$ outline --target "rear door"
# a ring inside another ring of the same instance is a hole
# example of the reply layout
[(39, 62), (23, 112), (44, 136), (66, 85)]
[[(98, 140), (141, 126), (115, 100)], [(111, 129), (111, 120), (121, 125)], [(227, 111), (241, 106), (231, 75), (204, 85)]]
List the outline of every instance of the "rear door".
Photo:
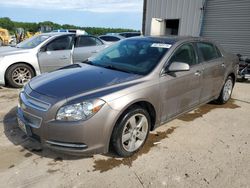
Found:
[(189, 64), (190, 68), (190, 71), (174, 72), (168, 73), (160, 77), (160, 88), (161, 102), (162, 100), (161, 107), (161, 111), (162, 113), (161, 118), (161, 122), (164, 122), (178, 114), (187, 110), (199, 104), (202, 84), (202, 78), (201, 80), (203, 66), (198, 62), (198, 57), (194, 47), (192, 43), (186, 43), (177, 48), (169, 60), (168, 65), (174, 62), (181, 62)]
[(205, 102), (211, 99), (219, 94), (221, 90), (222, 84), (223, 86), (224, 77), (226, 69), (226, 65), (224, 61), (224, 59), (221, 54), (217, 47), (213, 44), (208, 42), (198, 42), (196, 43), (199, 56), (199, 58), (204, 67), (203, 76), (202, 74), (203, 79), (203, 83), (201, 95), (201, 102)]
[(44, 72), (49, 72), (68, 65), (72, 64), (72, 48), (74, 41), (74, 36), (72, 35), (63, 35), (65, 36), (60, 36), (51, 41), (47, 44), (41, 48), (37, 55), (38, 56), (38, 60), (42, 74)]
[(99, 39), (93, 36), (78, 36), (76, 42), (75, 47), (73, 53), (73, 62), (80, 62), (85, 61), (85, 60), (93, 55), (94, 55), (107, 46)]

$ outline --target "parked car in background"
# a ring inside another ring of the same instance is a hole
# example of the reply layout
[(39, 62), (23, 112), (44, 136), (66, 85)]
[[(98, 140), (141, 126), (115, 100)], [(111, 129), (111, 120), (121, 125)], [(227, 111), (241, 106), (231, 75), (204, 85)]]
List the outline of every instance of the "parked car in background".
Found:
[(139, 32), (121, 32), (119, 33), (108, 33), (105, 35), (110, 35), (114, 36), (112, 35), (116, 36), (116, 35), (125, 37), (126, 38), (134, 37), (139, 36), (141, 36), (141, 33)]
[(110, 147), (114, 149), (117, 154), (123, 157), (131, 156), (143, 146), (150, 131), (180, 115), (210, 101), (215, 100), (222, 105), (230, 99), (237, 74), (238, 64), (238, 58), (225, 52), (222, 48), (207, 40), (200, 38), (158, 37), (135, 37), (128, 39), (122, 40), (112, 45), (83, 63), (75, 64), (53, 72), (44, 74), (31, 80), (20, 94), (18, 113), (18, 123), (28, 136), (32, 137), (52, 148), (71, 153), (83, 154), (104, 153), (108, 152)]
[(141, 33), (139, 32), (122, 32), (118, 34), (122, 36), (124, 36), (122, 37), (128, 38), (132, 37), (141, 36)]
[(33, 77), (41, 74), (41, 73), (53, 71), (64, 66), (72, 64), (75, 62), (79, 62), (84, 61), (91, 56), (95, 54), (107, 46), (104, 42), (97, 37), (88, 35), (77, 35), (73, 33), (63, 33), (60, 32), (56, 33), (51, 33), (41, 34), (33, 37), (22, 42), (15, 46), (11, 47), (0, 47), (0, 85), (5, 85), (6, 83), (13, 87), (22, 87), (26, 83)]
[(51, 31), (54, 32), (65, 32), (74, 33), (80, 35), (88, 35), (88, 34), (85, 30), (73, 29), (59, 29)]
[(102, 35), (98, 37), (107, 43), (110, 44), (111, 44), (115, 42), (119, 41), (123, 39), (125, 39), (125, 37), (118, 35)]
[(240, 81), (245, 81), (249, 79), (250, 79), (250, 58), (246, 57), (247, 56), (243, 56), (239, 54), (238, 53), (239, 60), (239, 64), (238, 79)]

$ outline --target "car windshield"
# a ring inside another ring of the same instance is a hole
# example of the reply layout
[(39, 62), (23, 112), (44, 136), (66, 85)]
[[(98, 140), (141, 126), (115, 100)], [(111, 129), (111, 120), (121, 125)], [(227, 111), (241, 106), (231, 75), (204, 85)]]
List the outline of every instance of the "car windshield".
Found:
[(154, 69), (161, 59), (171, 46), (172, 45), (160, 42), (156, 42), (151, 40), (145, 39), (127, 39), (129, 40), (124, 40), (117, 43), (105, 49), (101, 52), (96, 55), (96, 56), (89, 58), (87, 63), (94, 65), (117, 70), (125, 72), (133, 73), (134, 74), (145, 75), (149, 73)]
[(17, 48), (30, 49), (34, 48), (52, 36), (48, 35), (36, 35), (38, 36), (34, 36), (16, 45)]

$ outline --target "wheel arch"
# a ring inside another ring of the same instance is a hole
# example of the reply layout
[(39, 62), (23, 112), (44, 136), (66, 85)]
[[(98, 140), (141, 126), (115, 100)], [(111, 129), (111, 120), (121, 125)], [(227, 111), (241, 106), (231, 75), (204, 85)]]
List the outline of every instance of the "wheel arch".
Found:
[(123, 110), (121, 110), (120, 114), (118, 116), (117, 120), (116, 120), (114, 125), (113, 125), (109, 140), (108, 147), (107, 151), (108, 150), (110, 150), (111, 144), (112, 135), (114, 128), (118, 122), (119, 122), (122, 117), (127, 111), (135, 106), (139, 106), (145, 109), (146, 109), (149, 114), (151, 120), (151, 124), (150, 131), (153, 131), (156, 126), (155, 126), (156, 124), (157, 116), (155, 107), (149, 101), (143, 100), (139, 100), (131, 103), (126, 106), (125, 106)]
[(153, 104), (146, 100), (137, 100), (139, 101), (134, 101), (129, 104), (122, 109), (116, 122), (117, 123), (119, 121), (123, 114), (127, 112), (127, 111), (135, 106), (139, 106), (146, 110), (148, 111), (146, 112), (148, 112), (151, 119), (151, 127), (150, 129), (151, 131), (154, 130), (155, 125), (156, 121), (156, 111), (154, 106), (153, 105)]
[(232, 73), (229, 73), (227, 77), (226, 76), (226, 80), (230, 75), (232, 77), (233, 81), (233, 85), (235, 85), (236, 80), (236, 76), (234, 72), (230, 72)]
[(11, 67), (17, 64), (25, 64), (30, 67), (33, 71), (34, 72), (34, 76), (37, 76), (35, 68), (29, 63), (25, 62), (21, 62), (23, 61), (19, 62), (16, 62), (8, 66), (4, 74), (5, 83), (7, 83), (6, 74)]

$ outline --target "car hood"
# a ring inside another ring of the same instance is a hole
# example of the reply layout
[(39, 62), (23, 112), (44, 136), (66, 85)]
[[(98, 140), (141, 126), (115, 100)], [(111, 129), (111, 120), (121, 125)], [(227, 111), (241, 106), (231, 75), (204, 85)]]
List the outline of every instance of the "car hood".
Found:
[(134, 80), (141, 77), (140, 75), (132, 74), (104, 68), (91, 65), (83, 64), (75, 64), (64, 68), (50, 73), (46, 73), (32, 79), (29, 84), (31, 88), (38, 93), (51, 97), (58, 98), (69, 98), (86, 93), (91, 91), (95, 91), (99, 89), (110, 88), (108, 87), (123, 83)]
[(29, 49), (25, 49), (13, 47), (7, 46), (5, 47), (1, 47), (0, 50), (0, 56), (3, 56), (14, 55), (22, 53), (26, 53), (30, 51)]

